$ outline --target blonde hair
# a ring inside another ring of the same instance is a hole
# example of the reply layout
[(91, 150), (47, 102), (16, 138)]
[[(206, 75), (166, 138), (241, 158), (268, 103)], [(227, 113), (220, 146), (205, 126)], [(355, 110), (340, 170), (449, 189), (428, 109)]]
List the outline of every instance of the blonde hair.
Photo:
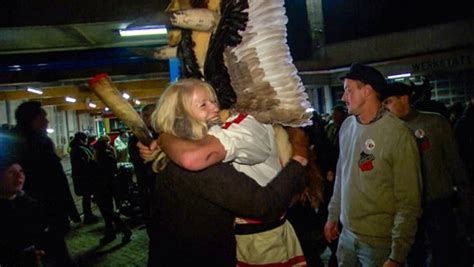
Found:
[(208, 130), (207, 123), (193, 117), (191, 111), (191, 105), (193, 93), (196, 90), (205, 90), (209, 95), (212, 100), (216, 101), (217, 98), (213, 88), (208, 84), (198, 79), (191, 78), (187, 79), (183, 79), (167, 87), (163, 94), (162, 94), (152, 115), (152, 126), (158, 133), (162, 132), (185, 138), (196, 140), (203, 138), (207, 133)]
[[(192, 78), (182, 79), (168, 86), (160, 97), (155, 110), (152, 115), (152, 119), (151, 123), (156, 132), (161, 133), (167, 133), (175, 136), (194, 140), (198, 140), (204, 137), (208, 131), (208, 126), (206, 122), (197, 119), (192, 115), (191, 110), (192, 97), (195, 90), (203, 90), (207, 92), (212, 100), (217, 101), (217, 97), (214, 90), (211, 85), (198, 79)], [(163, 155), (159, 155), (154, 164), (156, 170), (160, 170), (166, 166), (167, 161)]]

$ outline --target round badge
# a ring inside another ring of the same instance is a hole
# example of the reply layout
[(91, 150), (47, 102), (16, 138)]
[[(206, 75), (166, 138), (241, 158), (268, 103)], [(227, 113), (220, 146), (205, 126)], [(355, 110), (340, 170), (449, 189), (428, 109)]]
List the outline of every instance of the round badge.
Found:
[(422, 139), (425, 135), (425, 133), (423, 129), (419, 129), (415, 130), (415, 136), (420, 139)]
[(374, 140), (370, 139), (367, 139), (365, 142), (365, 144), (366, 148), (370, 151), (374, 149), (375, 148), (375, 144)]

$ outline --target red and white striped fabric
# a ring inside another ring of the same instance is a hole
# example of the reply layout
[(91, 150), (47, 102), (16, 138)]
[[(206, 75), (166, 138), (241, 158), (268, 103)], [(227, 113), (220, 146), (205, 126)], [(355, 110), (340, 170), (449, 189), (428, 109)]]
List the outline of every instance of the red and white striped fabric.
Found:
[(237, 245), (237, 259), (239, 267), (248, 267), (252, 266), (259, 267), (279, 267), (302, 266), (307, 266), (307, 264), (300, 244), (292, 225), (286, 220), (281, 226), (267, 231), (253, 234), (241, 235), (236, 235)]

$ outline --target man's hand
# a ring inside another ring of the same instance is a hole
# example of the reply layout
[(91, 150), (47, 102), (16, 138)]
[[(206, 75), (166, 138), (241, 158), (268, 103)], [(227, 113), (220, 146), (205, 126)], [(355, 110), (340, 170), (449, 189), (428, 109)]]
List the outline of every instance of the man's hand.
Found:
[(158, 145), (158, 141), (157, 140), (153, 140), (150, 145), (151, 146), (146, 146), (144, 145), (140, 142), (137, 143), (137, 147), (139, 148), (139, 152), (140, 156), (144, 161), (146, 163), (152, 161), (157, 157), (159, 152), (160, 152), (160, 149)]
[(337, 221), (328, 220), (325, 225), (324, 229), (324, 233), (325, 237), (328, 242), (331, 242), (338, 238), (340, 233), (338, 223)]

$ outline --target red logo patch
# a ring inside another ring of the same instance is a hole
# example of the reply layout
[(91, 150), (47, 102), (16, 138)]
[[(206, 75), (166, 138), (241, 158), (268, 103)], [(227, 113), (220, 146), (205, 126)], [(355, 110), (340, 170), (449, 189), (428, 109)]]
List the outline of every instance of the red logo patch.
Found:
[(420, 145), (420, 148), (422, 152), (423, 152), (431, 148), (431, 142), (430, 144), (429, 140), (425, 139)]
[(373, 154), (367, 154), (363, 152), (361, 152), (359, 162), (359, 168), (363, 171), (370, 171), (374, 168), (373, 163), (373, 162), (375, 158)]
[(373, 169), (373, 161), (371, 160), (369, 161), (368, 161), (360, 165), (359, 166), (362, 171), (369, 171)]

